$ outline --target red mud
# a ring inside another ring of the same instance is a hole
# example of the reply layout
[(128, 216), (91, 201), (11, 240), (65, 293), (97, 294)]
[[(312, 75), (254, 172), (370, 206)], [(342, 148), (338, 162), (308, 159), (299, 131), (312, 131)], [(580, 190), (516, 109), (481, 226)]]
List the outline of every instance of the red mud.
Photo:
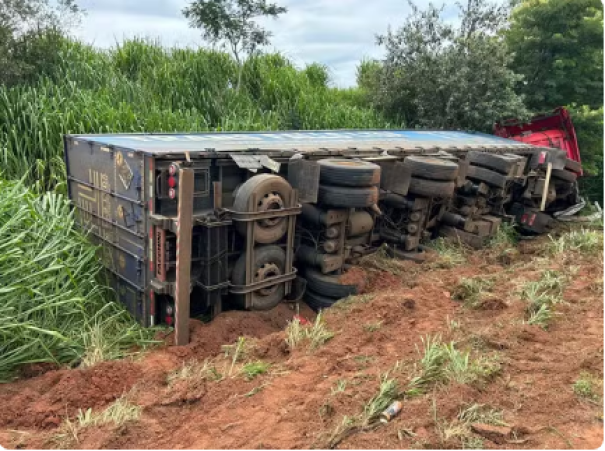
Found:
[[(403, 387), (414, 373), (422, 336), (440, 334), (444, 342), (455, 341), (458, 348), (472, 350), (473, 355), (498, 356), (502, 371), (492, 380), (480, 385), (449, 384), (437, 387), (426, 395), (404, 400), (404, 410), (392, 422), (375, 429), (353, 433), (335, 445), (339, 448), (436, 448), (461, 447), (461, 442), (444, 439), (444, 426), (455, 424), (459, 410), (471, 403), (485, 404), (502, 411), (504, 419), (515, 435), (502, 441), (473, 435), (486, 448), (597, 448), (603, 440), (602, 403), (579, 399), (571, 387), (583, 371), (603, 381), (603, 298), (594, 281), (602, 278), (602, 256), (576, 258), (577, 273), (562, 293), (565, 303), (555, 306), (559, 315), (547, 330), (525, 324), (525, 303), (518, 296), (519, 283), (538, 279), (545, 268), (530, 260), (540, 254), (537, 243), (528, 243), (503, 267), (489, 251), (476, 253), (468, 264), (450, 269), (427, 269), (419, 265), (400, 276), (374, 270), (355, 268), (342, 277), (346, 282), (366, 281), (365, 295), (325, 311), (325, 323), (335, 337), (311, 353), (305, 348), (288, 349), (284, 329), (295, 313), (287, 304), (265, 313), (227, 312), (208, 325), (191, 321), (192, 343), (184, 347), (164, 347), (148, 352), (142, 359), (103, 363), (85, 370), (51, 370), (43, 375), (0, 386), (0, 442), (3, 446), (26, 448), (57, 446), (56, 438), (63, 418), (73, 418), (79, 409), (101, 410), (123, 394), (143, 408), (141, 419), (121, 426), (93, 426), (78, 431), (78, 440), (60, 445), (81, 448), (325, 448), (344, 416), (360, 415), (364, 406), (377, 392), (380, 376), (400, 362), (404, 372), (395, 376)], [(260, 359), (271, 364), (269, 372), (249, 381), (236, 371), (230, 377), (231, 357), (222, 357), (222, 345), (234, 343), (239, 336), (248, 336), (255, 345), (246, 358), (252, 361)], [(462, 277), (497, 277), (491, 295), (480, 309), (472, 310), (451, 299), (450, 294)], [(187, 379), (168, 384), (166, 376), (185, 362), (209, 358), (223, 375), (223, 380)], [(549, 267), (564, 272), (567, 264), (553, 260)], [(313, 319), (312, 311), (301, 307), (301, 315)]]

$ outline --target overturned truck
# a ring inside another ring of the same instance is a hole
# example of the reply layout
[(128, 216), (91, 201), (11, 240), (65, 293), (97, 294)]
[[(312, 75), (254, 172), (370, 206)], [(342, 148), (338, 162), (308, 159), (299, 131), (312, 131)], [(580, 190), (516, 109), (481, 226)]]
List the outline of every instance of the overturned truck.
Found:
[(99, 246), (117, 296), (140, 322), (146, 325), (162, 323), (176, 326), (177, 343), (188, 342), (188, 317), (205, 313), (213, 316), (225, 309), (267, 310), (282, 302), (297, 302), (302, 299), (317, 310), (355, 292), (355, 287), (339, 283), (339, 276), (358, 259), (384, 245), (392, 256), (422, 261), (424, 242), (439, 236), (451, 237), (478, 248), (505, 222), (515, 222), (524, 233), (544, 233), (552, 226), (552, 213), (577, 203), (576, 178), (582, 167), (563, 150), (478, 133), (438, 131), (372, 130), (364, 131), (168, 134), (68, 135), (64, 139), (69, 191), (79, 223)]

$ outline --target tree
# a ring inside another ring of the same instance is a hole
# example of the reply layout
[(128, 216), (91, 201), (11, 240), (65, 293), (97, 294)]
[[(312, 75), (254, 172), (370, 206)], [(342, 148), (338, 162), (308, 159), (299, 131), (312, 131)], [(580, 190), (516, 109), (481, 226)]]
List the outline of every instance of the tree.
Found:
[(378, 36), (378, 43), (386, 48), (386, 57), (378, 74), (379, 79), (372, 95), (375, 103), (396, 120), (403, 119), (408, 126), (413, 126), (490, 131), (495, 121), (502, 118), (525, 117), (526, 111), (521, 97), (515, 93), (514, 88), (519, 78), (508, 66), (511, 60), (500, 31), (505, 28), (508, 11), (505, 7), (488, 3), (484, 0), (468, 0), (465, 6), (459, 5), (459, 25), (454, 25), (442, 18), (442, 9), (429, 4), (428, 10), (421, 10), (410, 2), (412, 12), (402, 27), (395, 32), (389, 29), (386, 35)]
[(528, 106), (534, 110), (539, 111), (573, 103), (598, 108), (603, 105), (603, 6), (600, 0), (524, 0), (512, 11), (510, 28), (506, 34), (506, 42), (515, 56), (510, 67), (524, 77), (517, 89), (526, 96)]
[(242, 79), (243, 65), (246, 57), (251, 55), (260, 47), (269, 44), (271, 33), (257, 24), (254, 19), (261, 17), (269, 17), (276, 18), (280, 15), (286, 13), (287, 9), (272, 3), (267, 3), (267, 0), (196, 0), (183, 10), (184, 15), (190, 22), (190, 26), (202, 29), (203, 37), (213, 44), (227, 44), (239, 67), (236, 91), (239, 91)]
[(59, 43), (63, 40), (69, 29), (79, 18), (82, 12), (74, 0), (57, 0), (51, 4), (48, 0), (0, 0), (0, 66), (2, 70), (0, 74), (0, 83), (9, 84), (26, 82), (50, 70), (58, 56)]

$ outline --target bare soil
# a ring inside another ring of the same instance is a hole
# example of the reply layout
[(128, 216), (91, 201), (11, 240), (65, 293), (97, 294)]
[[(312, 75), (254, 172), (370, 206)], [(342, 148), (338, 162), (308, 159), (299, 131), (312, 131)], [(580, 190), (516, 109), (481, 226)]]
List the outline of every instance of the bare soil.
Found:
[[(506, 438), (477, 436), (485, 448), (529, 449), (536, 448), (598, 448), (603, 441), (603, 414), (602, 391), (597, 401), (577, 397), (571, 387), (583, 371), (603, 381), (603, 254), (544, 259), (541, 239), (524, 243), (503, 260), (501, 252), (494, 249), (470, 253), (466, 264), (444, 269), (432, 264), (403, 264), (397, 274), (370, 268), (353, 268), (342, 282), (357, 283), (363, 294), (324, 312), (325, 324), (335, 337), (313, 351), (304, 348), (288, 349), (285, 328), (296, 313), (312, 321), (316, 315), (302, 303), (298, 312), (286, 304), (270, 312), (226, 312), (209, 324), (191, 321), (191, 344), (181, 347), (164, 345), (136, 358), (103, 363), (83, 369), (32, 368), (18, 381), (0, 386), (0, 443), (7, 448), (192, 448), (325, 448), (345, 416), (360, 415), (364, 405), (377, 393), (380, 376), (400, 362), (403, 372), (396, 377), (403, 387), (415, 373), (423, 337), (441, 335), (443, 342), (455, 341), (459, 349), (468, 349), (475, 355), (496, 356), (503, 369), (493, 380), (483, 384), (441, 384), (420, 397), (405, 399), (402, 413), (387, 424), (354, 432), (335, 445), (339, 448), (445, 448), (462, 446), (457, 440), (444, 437), (444, 425), (454, 424), (461, 409), (475, 402), (500, 410), (512, 434)], [(525, 282), (539, 279), (547, 268), (569, 275), (563, 294), (564, 303), (556, 305), (557, 316), (547, 330), (526, 324), (526, 304), (519, 296), (519, 287)], [(119, 426), (105, 425), (82, 428), (75, 439), (56, 441), (68, 418), (73, 421), (80, 410), (100, 411), (123, 395), (143, 409), (140, 419)], [(450, 296), (462, 277), (492, 277), (496, 282), (480, 308), (470, 309)], [(207, 379), (168, 381), (168, 375), (190, 361), (210, 359), (223, 375), (221, 381)], [(257, 359), (271, 364), (269, 371), (249, 380), (230, 368)], [(234, 344), (243, 335), (250, 345), (242, 361), (234, 365), (231, 356), (224, 356), (222, 345)]]

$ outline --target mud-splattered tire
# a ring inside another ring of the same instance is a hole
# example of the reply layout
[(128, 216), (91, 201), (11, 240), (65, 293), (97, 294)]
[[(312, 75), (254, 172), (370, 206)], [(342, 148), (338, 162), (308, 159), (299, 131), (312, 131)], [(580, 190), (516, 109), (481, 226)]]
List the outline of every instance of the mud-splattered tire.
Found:
[[(285, 267), (286, 255), (284, 250), (278, 246), (273, 245), (271, 246), (262, 246), (255, 249), (255, 256), (252, 271), (255, 276), (252, 280), (257, 281), (273, 276), (281, 275), (285, 274)], [(282, 283), (271, 287), (255, 291), (252, 295), (252, 303), (251, 310), (268, 310), (274, 307), (284, 298), (285, 287)], [(246, 253), (242, 253), (233, 268), (231, 278), (233, 285), (244, 285), (246, 282), (245, 278), (246, 274)], [(233, 298), (240, 308), (245, 308), (245, 295), (234, 295)]]
[(313, 310), (318, 311), (323, 309), (328, 308), (335, 304), (339, 299), (336, 299), (321, 295), (312, 291), (312, 290), (307, 289), (305, 293), (304, 298), (306, 302)]
[(342, 187), (326, 185), (320, 185), (318, 198), (320, 203), (333, 207), (350, 208), (361, 208), (368, 207), (378, 202), (378, 187), (357, 188), (349, 187)]
[(411, 176), (432, 180), (445, 181), (453, 181), (457, 177), (459, 168), (457, 164), (451, 161), (434, 157), (422, 156), (417, 156), (413, 155), (404, 159), (403, 166), (409, 168)]
[(355, 294), (357, 294), (357, 287), (353, 285), (340, 284), (338, 275), (327, 275), (313, 269), (307, 268), (304, 273), (307, 283), (308, 288), (315, 292), (328, 297), (340, 298)]
[[(233, 210), (239, 212), (249, 212), (249, 200), (254, 193), (257, 197), (257, 203), (252, 210), (253, 212), (284, 208), (288, 203), (292, 190), (290, 184), (282, 177), (270, 174), (261, 174), (251, 178), (238, 188), (233, 207)], [(274, 243), (283, 237), (287, 230), (288, 225), (286, 217), (267, 219), (256, 221), (255, 228), (255, 241), (262, 244), (267, 244)], [(247, 232), (247, 222), (237, 222), (235, 225), (236, 229), (242, 236), (246, 236)]]
[(378, 185), (380, 181), (380, 166), (370, 162), (366, 161), (351, 159), (335, 159), (324, 159), (319, 161), (320, 171), (320, 182), (329, 185), (357, 187), (366, 187)]
[(467, 159), (473, 166), (478, 166), (492, 170), (502, 174), (509, 174), (514, 164), (518, 161), (518, 157), (511, 155), (500, 155), (477, 151), (470, 151), (468, 154)]
[(577, 179), (577, 174), (573, 172), (569, 171), (565, 169), (553, 169), (551, 175), (553, 179), (556, 179), (564, 181), (571, 183), (575, 182)]
[(572, 172), (579, 173), (582, 171), (582, 167), (581, 163), (574, 160), (568, 159), (566, 159), (565, 169)]
[(472, 180), (483, 182), (491, 186), (503, 189), (506, 185), (509, 180), (507, 176), (491, 170), (482, 167), (470, 165), (467, 171), (467, 177)]
[(455, 188), (455, 182), (449, 181), (426, 180), (421, 178), (411, 177), (408, 192), (421, 197), (440, 198), (444, 198), (453, 196)]

